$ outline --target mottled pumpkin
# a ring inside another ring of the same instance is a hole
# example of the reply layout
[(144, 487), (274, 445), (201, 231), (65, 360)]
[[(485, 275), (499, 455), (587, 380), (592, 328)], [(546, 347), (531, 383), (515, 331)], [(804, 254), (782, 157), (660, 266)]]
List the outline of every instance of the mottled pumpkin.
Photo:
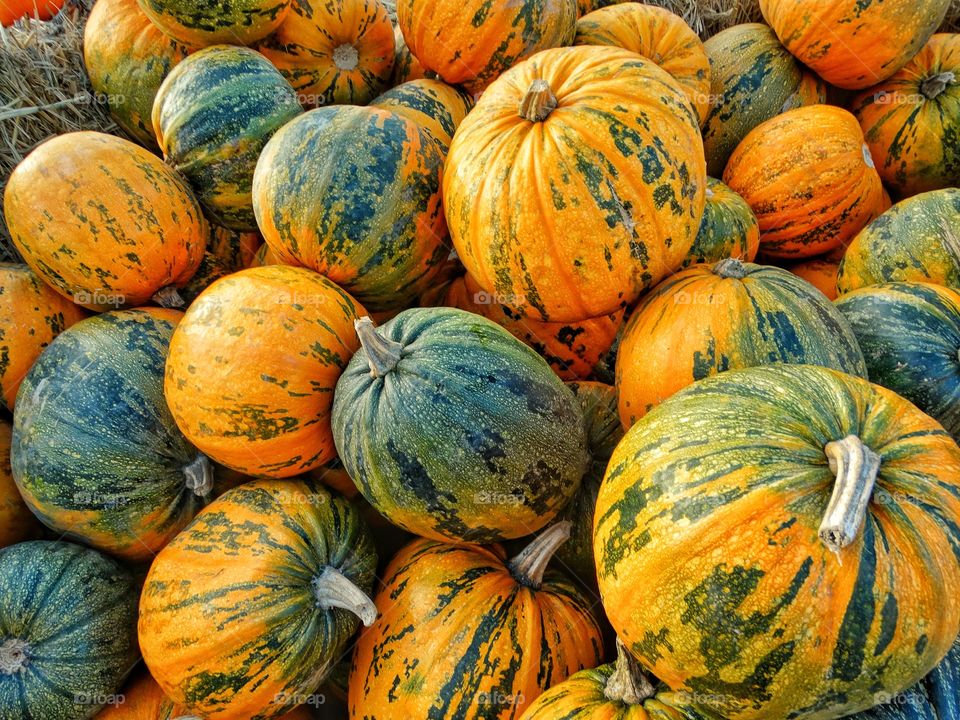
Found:
[(395, 58), (390, 85), (395, 86), (413, 80), (437, 76), (431, 71), (426, 71), (416, 58), (412, 55), (399, 26), (394, 28), (395, 52)]
[(210, 252), (206, 252), (197, 271), (186, 286), (179, 290), (178, 294), (185, 306), (189, 306), (200, 294), (216, 281), (234, 272), (219, 257)]
[(951, 0), (885, 0), (878, 2), (858, 0), (837, 0), (825, 3), (821, 0), (758, 0), (765, 19), (789, 51), (826, 81), (841, 88), (858, 89), (869, 87), (888, 78), (907, 63), (923, 46), (941, 24)]
[(719, 180), (708, 178), (705, 204), (699, 230), (694, 243), (683, 262), (682, 268), (697, 263), (710, 263), (733, 257), (748, 262), (754, 262), (760, 245), (759, 224), (751, 208), (744, 199)]
[(848, 322), (816, 288), (781, 268), (743, 263), (730, 258), (713, 265), (695, 265), (663, 282), (642, 300), (631, 316), (617, 355), (616, 380), (621, 418), (627, 428), (679, 390), (703, 378), (729, 370), (773, 363), (802, 363), (820, 365), (866, 377), (864, 358)]
[(40, 528), (40, 524), (29, 509), (19, 492), (12, 475), (10, 454), (12, 434), (11, 426), (7, 421), (0, 419), (0, 548), (15, 544), (36, 536)]
[[(4, 196), (4, 214), (13, 242), (27, 264), (56, 291), (81, 306), (98, 311), (145, 304), (163, 288), (184, 286), (199, 266), (210, 231), (194, 196), (180, 176), (149, 151), (121, 138), (96, 132), (77, 132), (57, 136), (36, 147), (9, 177)], [(37, 188), (43, 187), (44, 202), (37, 202)]]
[(232, 271), (236, 271), (248, 267), (264, 243), (258, 232), (243, 232), (232, 230), (223, 226), (211, 224), (211, 232), (206, 246), (207, 252), (217, 257), (222, 265)]
[(960, 633), (960, 606), (955, 601), (960, 572), (956, 533), (960, 517), (960, 450), (941, 425), (893, 392), (859, 378), (817, 366), (784, 364), (733, 371), (700, 381), (671, 397), (630, 429), (612, 457), (597, 500), (594, 546), (603, 605), (615, 630), (633, 654), (671, 689), (693, 693), (697, 705), (727, 718), (839, 718), (874, 705), (880, 692), (895, 694), (910, 687), (937, 665)]
[(332, 495), (318, 483), (304, 480), (256, 481), (231, 490), (212, 503), (155, 558), (145, 581), (140, 603), (139, 637), (146, 664), (166, 695), (192, 713), (213, 720), (262, 720), (279, 717), (296, 705), (308, 702), (339, 658), (359, 624), (358, 617), (370, 626), (378, 612), (367, 596), (374, 579), (376, 559), (370, 534), (353, 505), (338, 495)]
[(701, 141), (693, 108), (673, 78), (651, 62), (621, 48), (583, 46), (545, 51), (507, 71), (486, 90), (453, 139), (444, 174), (444, 201), (450, 232), (462, 263), (485, 291), (510, 298), (509, 306), (534, 319), (566, 323), (606, 315), (629, 305), (646, 289), (680, 266), (695, 238), (703, 209), (706, 178)]
[(435, 139), (439, 141), (445, 152), (449, 149), (454, 133), (474, 104), (472, 97), (461, 89), (438, 80), (420, 79), (406, 82), (390, 89), (373, 100), (371, 105), (388, 110), (412, 120), (430, 132)]
[(192, 0), (138, 0), (142, 9), (161, 30), (181, 43), (201, 47), (219, 44), (248, 45), (253, 43), (274, 31), (284, 21), (291, 4), (291, 0), (219, 0), (215, 2)]

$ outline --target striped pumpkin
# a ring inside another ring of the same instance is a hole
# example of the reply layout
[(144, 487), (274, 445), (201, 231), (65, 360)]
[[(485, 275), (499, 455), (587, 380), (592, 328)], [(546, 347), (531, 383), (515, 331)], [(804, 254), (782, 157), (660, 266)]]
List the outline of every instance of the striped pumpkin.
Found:
[(760, 238), (758, 221), (751, 208), (743, 198), (720, 181), (713, 178), (708, 178), (705, 206), (698, 233), (694, 243), (683, 262), (681, 267), (687, 267), (692, 264), (717, 262), (726, 258), (736, 258), (746, 262), (754, 262), (759, 248)]
[(271, 136), (285, 124), (302, 113), (296, 94), (280, 73), (259, 53), (244, 47), (217, 45), (197, 52), (176, 66), (157, 92), (152, 118), (157, 140), (167, 163), (186, 177), (208, 214), (219, 224), (241, 231), (257, 230), (251, 195), (253, 174), (259, 155)]
[(272, 62), (296, 90), (302, 104), (310, 108), (334, 104), (365, 105), (389, 84), (395, 59), (394, 29), (384, 5), (378, 0), (339, 0), (333, 3), (322, 0), (294, 0), (289, 13), (281, 26), (258, 46), (258, 50)]
[(487, 542), (520, 537), (545, 526), (577, 491), (587, 461), (582, 414), (576, 400), (543, 359), (500, 326), (484, 318), (453, 308), (421, 308), (406, 310), (376, 330), (368, 319), (356, 324), (361, 346), (337, 384), (332, 411), (333, 433), (342, 463), (367, 500), (394, 524), (421, 536), (439, 540)]
[[(94, 132), (77, 132), (56, 136), (37, 147), (10, 175), (4, 195), (4, 215), (15, 246), (30, 267), (56, 291), (80, 305), (98, 311), (145, 304), (163, 288), (184, 286), (200, 264), (209, 231), (196, 199), (181, 177), (150, 152), (122, 138)], [(37, 202), (37, 188), (43, 188), (44, 202)]]
[(591, 613), (591, 603), (564, 574), (546, 569), (548, 562), (565, 535), (565, 522), (548, 529), (510, 561), (501, 547), (440, 543), (419, 538), (399, 551), (388, 567), (383, 585), (375, 600), (381, 614), (373, 626), (362, 632), (356, 646), (349, 684), (350, 718), (429, 718), (436, 720), (471, 718), (506, 720), (519, 717), (539, 693), (573, 673), (600, 662), (603, 652), (599, 628)]
[(12, 412), (21, 382), (42, 351), (63, 331), (86, 316), (82, 309), (55, 292), (25, 265), (0, 263), (0, 406)]
[(920, 194), (899, 202), (863, 229), (850, 243), (839, 269), (837, 285), (840, 294), (871, 285), (892, 282), (925, 282), (943, 285), (960, 290), (960, 188), (949, 188)]
[(11, 467), (11, 454), (12, 428), (7, 421), (0, 419), (0, 549), (37, 536), (40, 526), (36, 519), (22, 498), (13, 478)]
[(136, 589), (133, 579), (118, 563), (94, 550), (67, 542), (31, 541), (0, 549), (0, 660), (0, 718), (7, 720), (85, 720), (94, 716), (105, 703), (116, 697), (124, 679), (139, 659), (136, 629)]
[(631, 304), (643, 291), (680, 266), (693, 243), (703, 209), (706, 180), (701, 141), (693, 109), (673, 78), (652, 63), (620, 48), (583, 46), (545, 51), (509, 70), (488, 88), (458, 130), (450, 149), (444, 177), (444, 203), (451, 234), (461, 261), (485, 291), (512, 298), (511, 306), (529, 317), (550, 322), (568, 322), (606, 315)]
[(384, 109), (340, 106), (314, 110), (291, 122), (273, 137), (260, 157), (254, 177), (254, 209), (264, 238), (281, 261), (294, 261), (319, 272), (339, 284), (370, 309), (376, 311), (408, 307), (428, 284), (447, 254), (445, 222), (440, 197), (444, 157), (438, 142), (412, 121)]
[(767, 121), (750, 131), (730, 157), (723, 176), (723, 181), (748, 202), (759, 220), (761, 251), (772, 257), (809, 257), (829, 251), (848, 241), (868, 223), (882, 212), (883, 196), (882, 184), (856, 119), (847, 111), (832, 106), (816, 105), (791, 110)]
[(899, 196), (908, 196), (927, 191), (957, 185), (960, 177), (960, 34), (936, 34), (905, 66), (890, 78), (867, 91), (853, 101), (852, 108), (860, 123), (881, 177)]
[(138, 0), (143, 11), (162, 31), (183, 44), (201, 47), (220, 44), (249, 45), (271, 33), (284, 21), (291, 4), (291, 0), (219, 0), (215, 2), (199, 2), (195, 0)]
[(385, 109), (412, 120), (430, 132), (435, 139), (439, 141), (445, 153), (449, 149), (454, 133), (474, 104), (472, 97), (461, 89), (438, 80), (420, 79), (403, 83), (380, 95), (371, 102), (373, 106)]
[(960, 439), (960, 368), (957, 361), (960, 348), (960, 293), (941, 286), (919, 283), (890, 283), (864, 288), (844, 295), (837, 303), (837, 307), (849, 322), (864, 352), (870, 380), (896, 392), (939, 421), (956, 439)]
[(845, 89), (862, 89), (887, 79), (901, 68), (920, 50), (942, 22), (951, 0), (886, 0), (879, 2), (856, 0), (841, 0), (825, 3), (821, 0), (758, 0), (765, 19), (791, 53), (829, 83)]
[(696, 265), (666, 280), (643, 299), (631, 316), (618, 352), (616, 375), (621, 419), (628, 428), (654, 407), (693, 382), (724, 371), (773, 363), (803, 363), (819, 365), (866, 377), (865, 360), (849, 324), (824, 296), (810, 284), (779, 268), (744, 263), (731, 258), (712, 265)]
[(258, 232), (240, 232), (215, 224), (211, 224), (211, 232), (206, 246), (207, 252), (215, 256), (225, 268), (235, 271), (248, 267), (253, 260), (263, 244), (262, 239)]
[(826, 87), (817, 77), (802, 67), (779, 42), (769, 26), (757, 23), (748, 23), (727, 28), (707, 40), (704, 45), (711, 63), (711, 106), (704, 123), (703, 134), (708, 173), (715, 177), (721, 177), (731, 154), (743, 138), (756, 126), (789, 109), (826, 101)]
[(185, 436), (218, 463), (253, 476), (290, 477), (320, 466), (335, 456), (329, 420), (333, 387), (358, 345), (352, 324), (364, 311), (349, 295), (332, 282), (304, 268), (276, 265), (243, 270), (216, 281), (192, 303), (172, 339), (166, 367), (165, 396), (174, 418)]
[(960, 632), (960, 607), (955, 600), (960, 571), (956, 532), (960, 519), (960, 448), (937, 422), (891, 391), (834, 370), (808, 365), (775, 365), (728, 372), (699, 382), (670, 398), (631, 428), (611, 459), (597, 500), (594, 548), (603, 603), (613, 627), (634, 655), (673, 690), (695, 693), (699, 705), (731, 720), (770, 718), (836, 718), (874, 706), (879, 692), (895, 694), (915, 684), (943, 658)]
[(677, 15), (661, 7), (633, 2), (628, 2), (599, 9), (581, 17), (577, 22), (575, 44), (621, 47), (647, 58), (669, 73), (680, 85), (692, 105), (701, 124), (705, 121), (710, 104), (711, 81), (710, 76), (710, 62), (703, 44), (695, 32)]
[(147, 576), (140, 602), (139, 639), (146, 664), (165, 693), (192, 713), (213, 720), (262, 720), (279, 717), (296, 705), (308, 702), (343, 652), (345, 644), (358, 627), (358, 617), (370, 626), (378, 612), (366, 595), (373, 583), (376, 559), (370, 534), (353, 505), (313, 481), (306, 480), (256, 481), (231, 490), (208, 506), (195, 521), (156, 557)]

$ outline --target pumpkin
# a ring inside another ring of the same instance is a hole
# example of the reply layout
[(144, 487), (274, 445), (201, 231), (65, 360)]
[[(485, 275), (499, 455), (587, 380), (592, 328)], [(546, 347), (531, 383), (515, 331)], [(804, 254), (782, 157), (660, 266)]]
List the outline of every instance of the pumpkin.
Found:
[(960, 347), (960, 293), (941, 286), (919, 283), (890, 283), (860, 289), (844, 295), (837, 303), (837, 307), (850, 323), (864, 352), (870, 379), (896, 392), (939, 421), (956, 439), (960, 438), (960, 369), (957, 364)]
[(281, 261), (265, 242), (258, 250), (247, 267), (258, 267), (270, 265), (283, 265), (298, 266), (292, 261)]
[(820, 0), (758, 0), (765, 19), (791, 53), (829, 83), (847, 89), (865, 88), (887, 79), (901, 68), (920, 50), (942, 22), (951, 0), (886, 0), (882, 2), (863, 2), (859, 0), (842, 0), (825, 4)]
[(258, 46), (258, 50), (272, 62), (296, 90), (303, 105), (309, 107), (336, 104), (365, 105), (386, 87), (390, 80), (395, 58), (394, 28), (385, 7), (380, 0), (339, 0), (335, 2), (320, 0), (295, 0), (282, 25)]
[(400, 550), (387, 568), (384, 584), (374, 599), (381, 614), (373, 625), (362, 632), (356, 646), (349, 683), (350, 718), (430, 718), (437, 720), (481, 717), (499, 720), (518, 717), (539, 693), (573, 673), (598, 663), (603, 653), (599, 628), (591, 613), (589, 600), (563, 573), (546, 569), (551, 557), (570, 529), (567, 523), (557, 523), (539, 536), (510, 561), (502, 548), (440, 543), (420, 538)]
[(226, 265), (222, 259), (210, 252), (206, 252), (197, 271), (186, 286), (179, 291), (179, 295), (185, 305), (190, 305), (203, 291), (217, 280), (230, 274), (234, 271)]
[(231, 271), (236, 271), (248, 267), (262, 246), (262, 239), (258, 232), (243, 232), (232, 230), (223, 226), (211, 224), (211, 232), (206, 247), (208, 252), (216, 257), (223, 266)]
[(853, 111), (860, 123), (881, 177), (899, 196), (908, 196), (957, 184), (960, 173), (960, 46), (960, 34), (936, 34), (905, 66), (891, 77), (862, 94), (852, 102)]
[(617, 46), (632, 51), (652, 61), (667, 72), (678, 82), (693, 106), (699, 121), (704, 121), (709, 110), (711, 89), (710, 62), (703, 44), (695, 32), (677, 15), (661, 7), (633, 2), (629, 2), (601, 8), (583, 16), (577, 21), (575, 45)]
[(141, 10), (136, 0), (101, 0), (93, 6), (85, 26), (83, 48), (85, 65), (93, 90), (104, 98), (111, 115), (124, 131), (141, 144), (151, 149), (157, 148), (151, 115), (156, 92), (171, 69), (187, 56), (190, 48), (177, 42), (157, 28)]
[(86, 720), (114, 697), (139, 656), (136, 631), (136, 590), (133, 579), (118, 563), (96, 551), (67, 542), (31, 541), (0, 549), (0, 669), (0, 717), (11, 720), (15, 718), (42, 718), (46, 720)]
[(11, 25), (16, 21), (24, 17), (35, 18), (42, 20), (49, 20), (63, 7), (65, 0), (5, 0), (0, 7), (0, 25), (6, 27)]
[[(197, 201), (182, 178), (150, 152), (122, 138), (95, 132), (77, 132), (56, 136), (37, 147), (11, 173), (4, 194), (4, 214), (14, 245), (34, 272), (57, 292), (81, 306), (99, 311), (146, 304), (160, 291), (185, 285), (200, 264), (209, 232)], [(43, 187), (44, 203), (37, 202), (37, 187)], [(166, 302), (161, 291), (156, 301)]]
[(155, 558), (145, 581), (140, 606), (139, 637), (146, 664), (166, 695), (204, 718), (234, 720), (275, 718), (311, 697), (337, 660), (361, 619), (370, 626), (378, 612), (366, 594), (373, 583), (376, 559), (370, 534), (353, 505), (311, 480), (254, 481), (230, 490), (212, 503)]
[(751, 208), (744, 199), (719, 180), (708, 178), (704, 210), (699, 230), (693, 245), (683, 262), (682, 268), (697, 263), (712, 263), (731, 257), (752, 263), (758, 252), (760, 240), (758, 221)]
[(832, 259), (828, 253), (827, 255), (792, 264), (787, 268), (790, 272), (814, 286), (830, 300), (835, 300), (837, 296), (837, 281), (840, 259)]
[(456, 305), (444, 302), (452, 285), (464, 278), (465, 270), (453, 251), (447, 258), (442, 264), (440, 269), (434, 277), (430, 287), (425, 290), (418, 299), (419, 306), (426, 307), (441, 306), (447, 304)]
[(444, 176), (444, 203), (452, 238), (462, 263), (487, 293), (510, 298), (509, 306), (532, 318), (552, 322), (566, 322), (607, 315), (629, 305), (646, 289), (680, 266), (695, 238), (703, 208), (706, 177), (697, 121), (690, 104), (674, 79), (651, 62), (621, 48), (580, 46), (545, 51), (509, 70), (493, 83), (458, 129), (450, 149)]
[(12, 411), (22, 379), (42, 352), (57, 335), (87, 315), (82, 309), (55, 292), (24, 264), (0, 263), (0, 406)]
[(548, 323), (527, 318), (503, 302), (507, 300), (483, 291), (471, 276), (465, 275), (453, 281), (448, 287), (442, 304), (481, 315), (499, 324), (520, 340), (532, 348), (547, 361), (556, 374), (565, 380), (587, 379), (612, 364), (611, 349), (624, 323), (624, 310), (619, 310), (611, 314), (570, 323)]
[(13, 478), (10, 459), (12, 432), (10, 424), (4, 420), (0, 420), (0, 548), (20, 542), (36, 535), (40, 525), (23, 500)]
[[(955, 483), (960, 469), (960, 448), (937, 422), (891, 391), (826, 367), (781, 364), (731, 371), (701, 381), (672, 396), (631, 428), (612, 456), (596, 502), (594, 546), (603, 605), (615, 630), (634, 656), (672, 689), (694, 693), (697, 705), (725, 718), (838, 718), (875, 705), (877, 692), (897, 693), (913, 685), (942, 659), (960, 632), (960, 605), (954, 602), (960, 567), (956, 544), (960, 505)], [(637, 592), (641, 585), (657, 592)]]
[(856, 119), (847, 111), (832, 106), (814, 105), (788, 111), (767, 121), (750, 131), (730, 157), (723, 176), (723, 181), (748, 202), (759, 220), (761, 251), (772, 257), (809, 257), (829, 251), (848, 241), (868, 223), (882, 212), (883, 194), (882, 184)]
[(271, 33), (283, 22), (290, 8), (291, 0), (220, 0), (216, 3), (202, 2), (195, 0), (138, 0), (143, 11), (161, 30), (181, 43), (201, 47), (220, 44), (249, 45)]
[(472, 97), (464, 91), (439, 80), (421, 79), (403, 83), (380, 95), (370, 103), (374, 106), (389, 110), (413, 121), (430, 132), (435, 139), (439, 141), (445, 153), (449, 148), (454, 132), (474, 105)]
[(333, 434), (342, 463), (366, 499), (391, 522), (413, 533), (433, 539), (484, 542), (520, 537), (545, 526), (575, 493), (587, 462), (582, 414), (573, 395), (539, 355), (492, 321), (454, 308), (417, 308), (404, 311), (377, 329), (368, 318), (356, 323), (361, 346), (336, 385), (332, 415)]
[(187, 438), (211, 458), (232, 469), (253, 476), (288, 477), (306, 472), (332, 459), (335, 454), (329, 419), (333, 387), (358, 345), (352, 324), (364, 311), (342, 288), (307, 269), (277, 265), (247, 269), (217, 280), (191, 304), (172, 339), (166, 365), (165, 396), (175, 421)]
[(431, 76), (435, 77), (435, 73), (426, 70), (412, 54), (404, 39), (401, 29), (397, 26), (394, 30), (395, 52), (395, 57), (390, 85), (395, 86), (402, 83)]
[(260, 153), (275, 131), (302, 113), (295, 91), (266, 58), (251, 49), (218, 44), (195, 53), (174, 68), (157, 92), (152, 118), (158, 142), (167, 163), (182, 173), (187, 178), (204, 208), (217, 223), (239, 231), (256, 231), (251, 194), (253, 174)]
[(865, 361), (850, 325), (825, 297), (810, 284), (779, 268), (743, 263), (733, 258), (711, 265), (696, 265), (666, 280), (645, 297), (632, 314), (618, 352), (616, 375), (621, 420), (629, 427), (659, 403), (695, 381), (728, 370), (772, 363), (802, 363), (820, 365), (866, 377)]
[(960, 188), (949, 188), (920, 194), (899, 202), (868, 225), (851, 242), (839, 268), (837, 284), (839, 295), (865, 286), (891, 282), (926, 282), (943, 285), (960, 290)]
[(785, 111), (796, 107), (825, 102), (827, 98), (825, 86), (817, 77), (802, 67), (779, 42), (771, 29), (761, 23), (747, 23), (728, 28), (711, 37), (704, 44), (711, 64), (711, 105), (703, 126), (703, 138), (708, 174), (720, 178), (731, 154), (743, 138), (756, 126)]
[(384, 109), (347, 106), (314, 109), (286, 125), (269, 142), (260, 157), (254, 177), (254, 210), (264, 239), (282, 262), (291, 261), (310, 268), (338, 283), (372, 311), (406, 308), (422, 292), (447, 255), (445, 222), (439, 194), (444, 160), (442, 149), (429, 133), (412, 121)]

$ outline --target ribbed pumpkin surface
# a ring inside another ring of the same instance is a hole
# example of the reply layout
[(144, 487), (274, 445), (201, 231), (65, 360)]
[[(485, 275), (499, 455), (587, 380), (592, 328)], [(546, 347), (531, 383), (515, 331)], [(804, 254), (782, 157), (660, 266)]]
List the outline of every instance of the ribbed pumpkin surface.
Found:
[(758, 252), (760, 240), (758, 220), (744, 199), (719, 180), (708, 178), (704, 210), (699, 230), (694, 243), (683, 263), (683, 268), (695, 263), (712, 263), (728, 258), (735, 258), (752, 263)]
[(373, 100), (371, 105), (388, 110), (412, 120), (431, 132), (434, 138), (438, 140), (446, 153), (452, 140), (454, 133), (474, 104), (472, 97), (461, 89), (438, 80), (420, 79), (406, 82), (390, 89)]
[(161, 30), (182, 43), (202, 47), (221, 43), (239, 45), (251, 44), (274, 31), (284, 19), (290, 7), (291, 0), (219, 0), (215, 2), (199, 2), (195, 0), (138, 0), (142, 9)]
[(36, 535), (41, 526), (22, 498), (13, 478), (10, 455), (12, 436), (12, 429), (9, 423), (0, 419), (0, 548), (20, 542)]

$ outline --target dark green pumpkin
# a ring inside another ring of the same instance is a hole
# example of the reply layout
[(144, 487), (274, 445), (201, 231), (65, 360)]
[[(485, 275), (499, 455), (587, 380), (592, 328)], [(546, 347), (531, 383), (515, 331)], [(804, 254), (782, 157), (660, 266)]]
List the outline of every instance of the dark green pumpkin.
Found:
[(83, 720), (93, 717), (106, 703), (114, 701), (126, 675), (134, 668), (139, 656), (136, 631), (137, 593), (132, 577), (114, 561), (96, 551), (66, 542), (32, 541), (0, 549), (0, 720)]
[(332, 416), (334, 438), (344, 466), (370, 504), (395, 524), (421, 536), (435, 539), (488, 542), (524, 536), (546, 525), (572, 497), (579, 486), (587, 460), (583, 417), (576, 399), (539, 355), (497, 324), (479, 316), (454, 308), (423, 308), (404, 311), (377, 329), (364, 319), (357, 323), (362, 347), (351, 360), (336, 386)]
[(759, 249), (760, 238), (758, 221), (748, 203), (739, 195), (719, 180), (709, 177), (704, 210), (697, 236), (682, 265), (685, 268), (692, 264), (717, 262), (730, 257), (753, 263)]

